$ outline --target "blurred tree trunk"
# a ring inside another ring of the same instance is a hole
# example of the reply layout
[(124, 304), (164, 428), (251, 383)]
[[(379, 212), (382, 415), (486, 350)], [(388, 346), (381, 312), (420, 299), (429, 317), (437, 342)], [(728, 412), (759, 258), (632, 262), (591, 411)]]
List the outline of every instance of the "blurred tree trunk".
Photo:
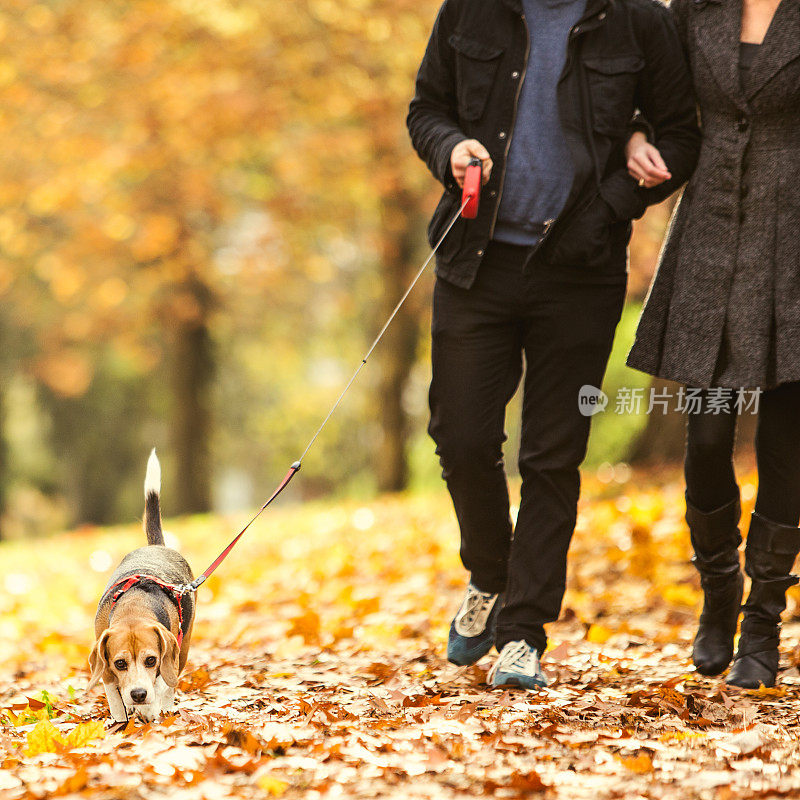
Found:
[[(409, 478), (407, 451), (408, 429), (407, 415), (403, 407), (403, 396), (412, 370), (415, 364), (419, 333), (419, 316), (422, 305), (419, 294), (412, 293), (384, 336), (380, 346), (380, 362), (381, 376), (378, 411), (381, 437), (377, 455), (377, 469), (378, 487), (380, 491), (401, 491), (407, 487)], [(382, 299), (380, 310), (382, 326), (408, 287), (418, 268), (414, 261), (418, 251), (420, 222), (419, 199), (410, 192), (401, 190), (383, 200), (382, 217), (383, 236), (382, 249)]]
[(8, 472), (8, 458), (7, 445), (5, 437), (5, 421), (6, 417), (5, 410), (5, 375), (0, 380), (0, 542), (4, 537), (3, 523), (7, 502)]
[[(644, 428), (637, 438), (632, 442), (627, 459), (632, 465), (654, 465), (681, 462), (684, 458), (686, 417), (674, 409), (674, 403), (670, 403), (669, 411), (665, 415), (660, 412), (649, 414)], [(654, 377), (650, 389), (656, 392), (669, 391), (673, 398), (677, 389), (677, 384)]]
[[(671, 402), (668, 414), (656, 413), (648, 414), (646, 426), (632, 444), (627, 459), (634, 466), (656, 466), (666, 463), (679, 463), (683, 461), (685, 451), (686, 431), (686, 415), (675, 411)], [(758, 416), (747, 413), (740, 417), (737, 428), (737, 452), (751, 450)], [(673, 398), (677, 389), (677, 384), (654, 377), (650, 387), (657, 392), (668, 390)]]
[(172, 385), (172, 405), (171, 422), (173, 454), (178, 468), (175, 483), (175, 512), (179, 514), (205, 512), (211, 510), (211, 486), (210, 439), (212, 431), (212, 391), (215, 369), (213, 345), (208, 323), (212, 306), (212, 292), (197, 276), (192, 274), (178, 290), (172, 333), (171, 375)]
[(40, 387), (40, 400), (49, 418), (49, 439), (59, 467), (56, 483), (68, 500), (74, 523), (106, 525), (132, 519), (141, 514), (142, 502), (141, 490), (146, 452), (141, 439), (149, 397), (147, 387), (138, 374), (119, 372), (116, 359), (100, 354), (96, 363), (94, 376), (87, 391), (79, 397), (62, 397), (45, 386)]

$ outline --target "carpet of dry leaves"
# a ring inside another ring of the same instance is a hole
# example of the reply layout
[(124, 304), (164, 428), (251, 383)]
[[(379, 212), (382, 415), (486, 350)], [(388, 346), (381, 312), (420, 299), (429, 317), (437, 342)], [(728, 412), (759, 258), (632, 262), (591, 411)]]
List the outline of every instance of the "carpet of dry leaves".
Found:
[[(491, 657), (468, 669), (454, 668), (444, 658), (447, 627), (463, 587), (454, 520), (446, 495), (389, 497), (374, 502), (278, 506), (259, 521), (216, 575), (201, 589), (193, 646), (179, 689), (177, 712), (152, 724), (109, 727), (102, 689), (85, 693), (94, 608), (112, 568), (125, 552), (141, 544), (140, 528), (83, 529), (44, 541), (0, 545), (0, 797), (5, 799), (50, 797), (151, 798), (168, 792), (174, 798), (448, 798), (463, 797), (628, 798), (701, 798), (800, 797), (800, 682), (794, 649), (800, 636), (800, 595), (792, 595), (784, 637), (779, 689), (739, 693), (693, 673), (688, 654), (700, 596), (698, 582), (690, 565), (680, 482), (660, 483), (620, 467), (586, 479), (563, 616), (550, 630), (551, 646), (544, 663), (552, 685), (538, 694), (491, 689), (485, 684)], [(175, 543), (200, 572), (242, 522), (240, 518), (198, 517), (169, 523)], [(744, 484), (745, 506), (752, 506), (753, 478)]]

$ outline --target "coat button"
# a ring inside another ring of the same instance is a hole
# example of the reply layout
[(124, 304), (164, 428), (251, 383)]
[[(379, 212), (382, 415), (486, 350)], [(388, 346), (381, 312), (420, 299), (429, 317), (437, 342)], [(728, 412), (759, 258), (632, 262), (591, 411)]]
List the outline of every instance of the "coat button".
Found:
[(489, 192), (489, 196), (492, 198), (496, 197), (497, 193), (497, 191), (496, 190), (492, 190)]
[(737, 128), (740, 132), (744, 132), (748, 130), (749, 126), (749, 121), (745, 115), (741, 115), (738, 119), (737, 124)]
[(479, 249), (477, 252), (477, 256), (481, 257), (484, 255), (484, 251), (483, 249)]
[(605, 19), (607, 15), (606, 12), (602, 12), (598, 17), (598, 19), (602, 21), (603, 20)]
[(500, 131), (498, 134), (498, 138), (502, 140), (503, 139), (505, 139), (507, 134), (506, 133), (505, 131)]
[(517, 71), (513, 71), (511, 75), (512, 79), (516, 80), (517, 79), (519, 78), (520, 73)]

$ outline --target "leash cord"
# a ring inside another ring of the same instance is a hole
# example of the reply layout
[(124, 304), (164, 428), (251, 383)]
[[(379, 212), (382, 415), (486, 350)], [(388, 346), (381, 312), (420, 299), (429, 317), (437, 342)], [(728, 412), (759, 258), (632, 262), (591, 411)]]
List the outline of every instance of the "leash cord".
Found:
[(297, 461), (292, 464), (284, 478), (270, 497), (239, 533), (203, 573), (190, 583), (174, 588), (177, 595), (196, 592), (199, 587), (214, 571), (227, 556), (246, 531), (287, 486), (296, 473), (300, 470), (303, 460), (338, 407), (379, 343), (392, 322), (413, 290), (447, 236), (472, 198), (467, 197), (452, 218), (429, 255), (419, 270), (362, 359), (355, 371)]
[(381, 340), (385, 333), (411, 293), (437, 251), (461, 214), (471, 198), (467, 198), (447, 226), (444, 232), (424, 263), (397, 304), (381, 330), (378, 334), (349, 381), (338, 398), (296, 463), (300, 464), (338, 407), (344, 397), (356, 379), (361, 370)]

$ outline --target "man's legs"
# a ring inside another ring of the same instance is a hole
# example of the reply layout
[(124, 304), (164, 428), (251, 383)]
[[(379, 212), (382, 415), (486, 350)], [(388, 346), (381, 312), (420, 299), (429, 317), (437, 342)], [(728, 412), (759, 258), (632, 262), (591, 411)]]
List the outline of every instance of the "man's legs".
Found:
[(519, 463), (522, 480), (521, 504), (510, 553), (505, 603), (498, 618), (496, 645), (499, 652), (508, 642), (523, 640), (542, 653), (547, 643), (543, 625), (558, 618), (565, 587), (567, 552), (575, 525), (580, 484), (579, 466), (585, 455), (590, 419), (579, 412), (579, 389), (585, 384), (600, 388), (624, 301), (626, 280), (622, 274), (618, 283), (563, 282), (533, 276), (528, 279), (527, 293), (531, 310), (524, 332), (523, 343), (527, 366), (524, 385), (523, 418)]
[(461, 532), (461, 557), (474, 585), (483, 592), (499, 593), (505, 590), (511, 530), (508, 492), (503, 460), (505, 407), (517, 388), (522, 368), (520, 320), (514, 316), (522, 287), (523, 248), (492, 244), (487, 251), (476, 283), (466, 291), (438, 279), (434, 295), (432, 342), (432, 381), (430, 393), (431, 419), (429, 432), (436, 443), (445, 479), (453, 501)]

